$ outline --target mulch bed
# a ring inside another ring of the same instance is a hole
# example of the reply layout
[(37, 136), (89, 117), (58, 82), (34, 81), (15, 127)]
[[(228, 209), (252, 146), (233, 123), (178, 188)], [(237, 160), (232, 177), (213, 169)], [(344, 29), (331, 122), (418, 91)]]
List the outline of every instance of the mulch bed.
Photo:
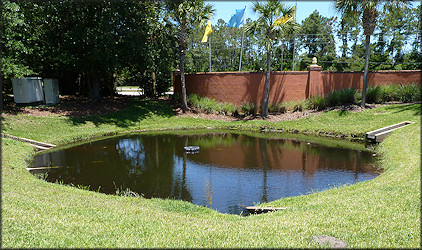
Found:
[(21, 114), (37, 116), (60, 115), (72, 117), (79, 117), (97, 114), (104, 114), (121, 110), (129, 106), (130, 101), (134, 97), (128, 96), (120, 96), (103, 98), (96, 100), (92, 100), (88, 98), (69, 96), (60, 96), (60, 103), (52, 106), (45, 105), (27, 106), (16, 105), (13, 101), (5, 101), (3, 109), (3, 116)]
[[(69, 96), (61, 96), (59, 104), (51, 106), (46, 105), (26, 106), (16, 105), (13, 101), (13, 99), (5, 100), (3, 110), (3, 116), (22, 114), (36, 116), (60, 115), (74, 118), (98, 114), (105, 114), (121, 110), (129, 106), (132, 99), (140, 97), (128, 96), (119, 96), (103, 98), (96, 100), (92, 100), (88, 98)], [(249, 120), (259, 120), (263, 118), (259, 115), (237, 116), (237, 117), (219, 114), (208, 114), (192, 107), (189, 108), (187, 112), (183, 113), (180, 104), (176, 103), (172, 100), (167, 98), (159, 98), (158, 101), (162, 101), (173, 107), (173, 112), (176, 116), (185, 117), (189, 117), (228, 121)], [(290, 112), (275, 114), (270, 114), (266, 121), (275, 122), (293, 120), (314, 115), (318, 115), (325, 111), (307, 110), (302, 111)], [(326, 110), (343, 110), (353, 112), (361, 111), (363, 108), (357, 105), (349, 105), (328, 109)], [(371, 108), (389, 104), (371, 104), (366, 107)]]

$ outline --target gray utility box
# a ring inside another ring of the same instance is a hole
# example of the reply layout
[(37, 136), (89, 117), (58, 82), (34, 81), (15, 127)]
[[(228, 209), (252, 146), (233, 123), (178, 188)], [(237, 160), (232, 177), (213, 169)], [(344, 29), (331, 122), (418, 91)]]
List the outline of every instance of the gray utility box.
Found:
[(14, 98), (15, 103), (20, 104), (24, 104), (40, 102), (44, 101), (44, 97), (42, 85), (42, 78), (38, 77), (26, 77), (24, 78), (12, 78), (12, 82)]
[(58, 81), (59, 80), (55, 79), (48, 78), (43, 80), (44, 84), (44, 88), (45, 100), (46, 104), (56, 104), (60, 102), (59, 93), (59, 86)]

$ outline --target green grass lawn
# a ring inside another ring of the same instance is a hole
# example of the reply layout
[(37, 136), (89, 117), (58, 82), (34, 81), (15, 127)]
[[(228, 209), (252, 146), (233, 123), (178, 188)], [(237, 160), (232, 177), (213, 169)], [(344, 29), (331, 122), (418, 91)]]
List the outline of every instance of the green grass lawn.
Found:
[(420, 248), (420, 131), (421, 105), (393, 105), (370, 109), (356, 113), (352, 112), (330, 111), (317, 116), (293, 121), (270, 123), (262, 120), (227, 122), (173, 116), (171, 108), (159, 102), (145, 101), (135, 101), (128, 109), (116, 113), (78, 118), (71, 118), (58, 116), (36, 117), (21, 115), (3, 117), (3, 133), (61, 145), (95, 138), (138, 130), (199, 129), (234, 129), (238, 131), (259, 131), (264, 128), (315, 134), (340, 134), (350, 137), (363, 137), (365, 132), (406, 120), (415, 122), (393, 132), (377, 149), (385, 173), (375, 179), (349, 186), (344, 186), (310, 195), (280, 199), (268, 204), (289, 208), (283, 211), (245, 217), (218, 213), (210, 209), (181, 201), (107, 195), (43, 181), (34, 177), (25, 169), (34, 153), (33, 148), (23, 143), (2, 138), (2, 248), (88, 247), (92, 248), (133, 247), (204, 247), (209, 248), (264, 247), (286, 248), (322, 247), (311, 239), (315, 236), (331, 236), (344, 241), (352, 248)]

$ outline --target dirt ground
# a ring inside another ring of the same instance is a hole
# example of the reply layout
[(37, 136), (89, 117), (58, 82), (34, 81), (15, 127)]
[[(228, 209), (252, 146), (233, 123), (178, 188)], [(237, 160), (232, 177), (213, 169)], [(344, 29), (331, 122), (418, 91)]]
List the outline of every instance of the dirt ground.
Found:
[[(3, 116), (21, 114), (37, 116), (58, 115), (73, 117), (77, 117), (114, 112), (125, 108), (129, 105), (131, 100), (139, 97), (125, 96), (120, 96), (104, 98), (97, 100), (92, 100), (88, 98), (84, 98), (71, 96), (61, 96), (60, 103), (52, 106), (45, 105), (29, 106), (23, 106), (17, 105), (11, 100), (4, 100)], [(236, 117), (232, 116), (217, 114), (207, 114), (195, 108), (189, 108), (187, 112), (183, 113), (180, 105), (167, 98), (160, 98), (159, 101), (165, 102), (173, 107), (173, 111), (176, 116), (185, 117), (200, 117), (205, 119), (231, 121), (242, 120), (257, 120), (262, 119), (260, 115), (240, 116)], [(298, 119), (312, 115), (318, 115), (324, 111), (308, 110), (302, 110), (304, 111), (289, 112), (274, 114), (270, 114), (266, 121), (275, 122)], [(362, 107), (355, 105), (349, 105), (329, 109), (332, 110), (345, 110), (355, 112), (362, 110)], [(382, 105), (378, 104), (371, 104), (367, 106), (371, 108)]]
[(72, 117), (78, 117), (99, 114), (103, 114), (121, 110), (127, 107), (133, 97), (129, 96), (120, 96), (104, 98), (97, 100), (93, 100), (86, 98), (71, 96), (60, 96), (60, 103), (52, 106), (45, 105), (27, 106), (16, 105), (12, 100), (4, 100), (3, 116), (21, 114), (37, 116), (45, 116), (54, 114)]

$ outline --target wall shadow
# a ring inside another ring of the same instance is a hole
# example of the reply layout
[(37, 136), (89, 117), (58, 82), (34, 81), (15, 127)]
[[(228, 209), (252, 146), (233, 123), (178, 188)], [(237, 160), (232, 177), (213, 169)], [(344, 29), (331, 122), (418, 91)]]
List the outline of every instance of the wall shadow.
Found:
[[(398, 113), (402, 112), (409, 111), (413, 112), (413, 115), (416, 116), (420, 116), (421, 114), (421, 102), (416, 102), (418, 103), (405, 104), (397, 106), (396, 105), (392, 106), (389, 106), (385, 107), (386, 110), (393, 111), (393, 113)], [(415, 104), (419, 104), (420, 105), (415, 105)]]

